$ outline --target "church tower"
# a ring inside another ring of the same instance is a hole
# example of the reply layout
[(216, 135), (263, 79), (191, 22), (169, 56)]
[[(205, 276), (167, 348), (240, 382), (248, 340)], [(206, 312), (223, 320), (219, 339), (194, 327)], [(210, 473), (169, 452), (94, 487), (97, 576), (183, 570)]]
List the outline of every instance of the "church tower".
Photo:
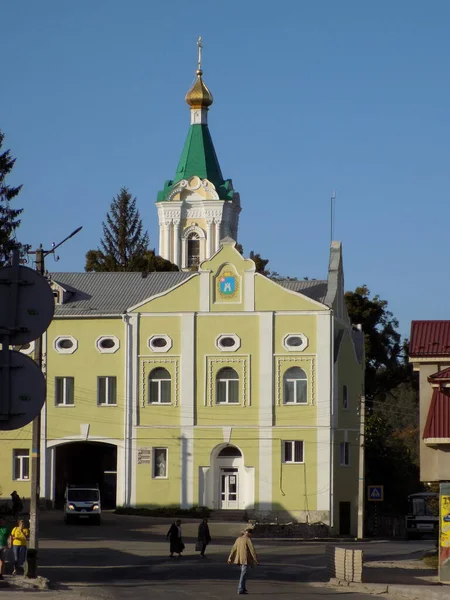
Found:
[(196, 72), (196, 79), (186, 95), (185, 99), (190, 108), (190, 127), (174, 179), (166, 182), (163, 190), (159, 192), (156, 203), (159, 223), (159, 254), (182, 269), (195, 269), (200, 262), (211, 257), (219, 248), (220, 239), (229, 236), (237, 240), (239, 214), (241, 209), (239, 194), (233, 190), (232, 180), (224, 180), (209, 130), (207, 121), (208, 111), (213, 102), (212, 94), (202, 79), (203, 72), (201, 66), (202, 41), (200, 37), (197, 42), (198, 48), (198, 68)]

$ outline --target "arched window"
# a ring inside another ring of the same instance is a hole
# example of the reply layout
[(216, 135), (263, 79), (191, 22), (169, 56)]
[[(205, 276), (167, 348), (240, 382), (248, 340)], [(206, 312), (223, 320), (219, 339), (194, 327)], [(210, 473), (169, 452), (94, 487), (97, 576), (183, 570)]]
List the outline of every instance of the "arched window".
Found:
[(292, 367), (286, 371), (284, 375), (284, 404), (307, 404), (307, 377), (305, 372), (299, 367)]
[(194, 232), (189, 234), (187, 241), (187, 266), (189, 267), (198, 266), (200, 262), (200, 239), (197, 233)]
[(160, 367), (153, 369), (149, 376), (149, 386), (148, 401), (150, 404), (171, 403), (171, 374), (165, 369)]
[(217, 404), (230, 404), (239, 403), (239, 377), (236, 371), (229, 367), (225, 367), (218, 372), (216, 377), (217, 391), (217, 396), (216, 400)]

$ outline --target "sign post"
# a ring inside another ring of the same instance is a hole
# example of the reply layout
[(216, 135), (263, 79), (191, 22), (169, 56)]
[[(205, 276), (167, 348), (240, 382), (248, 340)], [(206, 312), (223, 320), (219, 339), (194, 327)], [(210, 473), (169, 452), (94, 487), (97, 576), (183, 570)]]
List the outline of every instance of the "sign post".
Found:
[[(368, 488), (368, 501), (379, 503), (384, 501), (384, 485), (369, 485)], [(375, 504), (374, 507), (374, 532), (373, 530), (374, 535), (378, 535), (379, 527), (379, 519), (378, 504)]]

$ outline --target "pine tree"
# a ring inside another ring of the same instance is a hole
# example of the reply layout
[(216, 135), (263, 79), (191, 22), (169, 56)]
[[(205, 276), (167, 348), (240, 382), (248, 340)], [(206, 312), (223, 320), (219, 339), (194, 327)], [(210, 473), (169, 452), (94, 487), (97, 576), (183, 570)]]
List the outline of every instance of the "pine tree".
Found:
[[(6, 178), (10, 173), (15, 163), (16, 159), (11, 156), (9, 149), (0, 154), (0, 266), (5, 263), (8, 259), (12, 249), (16, 247), (22, 250), (22, 246), (14, 239), (15, 232), (21, 221), (18, 217), (23, 211), (23, 209), (12, 209), (10, 203), (19, 193), (22, 187), (21, 185), (17, 187), (11, 187), (6, 184)], [(4, 139), (4, 133), (0, 130), (0, 150)]]
[(149, 237), (147, 231), (143, 231), (143, 224), (136, 206), (136, 198), (132, 197), (127, 188), (123, 187), (111, 203), (110, 210), (106, 217), (106, 223), (103, 221), (103, 237), (100, 243), (100, 248), (96, 250), (89, 250), (86, 255), (86, 261), (85, 270), (98, 272), (105, 271), (164, 271), (179, 270), (176, 266), (155, 256), (155, 252), (149, 249)]

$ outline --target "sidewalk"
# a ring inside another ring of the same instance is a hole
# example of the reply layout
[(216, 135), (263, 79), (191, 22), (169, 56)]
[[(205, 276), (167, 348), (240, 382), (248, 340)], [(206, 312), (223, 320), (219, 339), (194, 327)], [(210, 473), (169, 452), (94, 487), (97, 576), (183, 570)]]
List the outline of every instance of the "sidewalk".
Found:
[(439, 583), (437, 569), (432, 569), (425, 565), (420, 556), (411, 556), (402, 560), (390, 561), (374, 561), (364, 562), (363, 571), (363, 583), (351, 583), (334, 579), (330, 580), (326, 587), (333, 587), (346, 588), (350, 591), (373, 594), (387, 594), (401, 598), (407, 598), (411, 600), (450, 600), (450, 585), (443, 585)]

